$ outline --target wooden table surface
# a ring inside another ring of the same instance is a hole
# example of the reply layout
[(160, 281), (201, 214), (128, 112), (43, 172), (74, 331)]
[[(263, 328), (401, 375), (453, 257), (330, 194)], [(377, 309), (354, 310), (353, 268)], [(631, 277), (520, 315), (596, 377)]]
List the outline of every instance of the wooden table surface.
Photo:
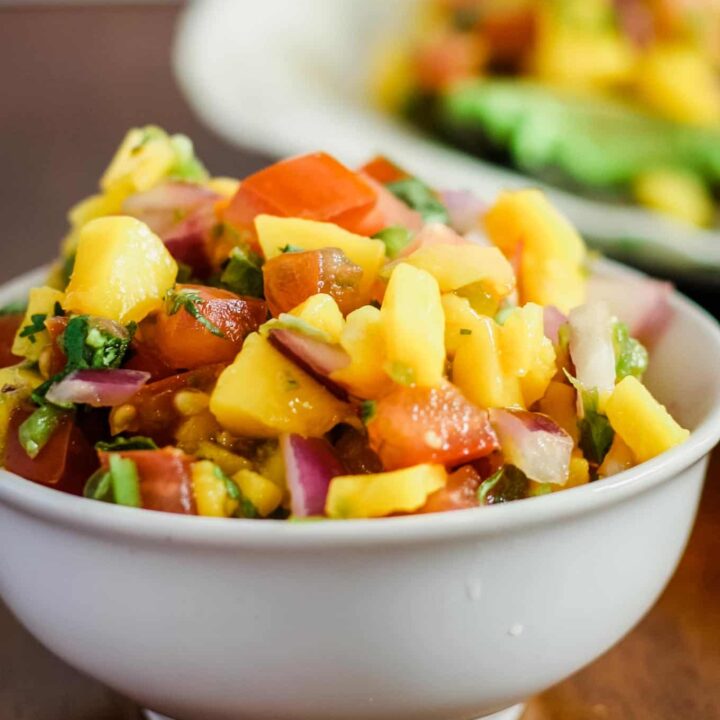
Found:
[[(169, 66), (169, 50), (177, 7), (167, 5), (0, 8), (0, 219), (3, 225), (0, 282), (48, 260), (63, 232), (65, 211), (73, 202), (91, 192), (110, 153), (129, 126), (151, 122), (193, 136), (200, 156), (215, 173), (241, 176), (261, 166), (267, 159), (251, 151), (232, 148), (210, 134), (192, 116), (175, 85)], [(524, 720), (720, 720), (720, 452), (715, 452), (695, 529), (678, 571), (657, 605), (633, 632), (597, 662), (532, 701)], [(15, 621), (0, 602), (0, 720), (127, 720), (139, 717), (133, 704), (72, 670), (37, 644)], [(716, 303), (715, 295), (689, 288), (702, 303)], [(4, 548), (0, 552), (22, 552), (22, 548)]]

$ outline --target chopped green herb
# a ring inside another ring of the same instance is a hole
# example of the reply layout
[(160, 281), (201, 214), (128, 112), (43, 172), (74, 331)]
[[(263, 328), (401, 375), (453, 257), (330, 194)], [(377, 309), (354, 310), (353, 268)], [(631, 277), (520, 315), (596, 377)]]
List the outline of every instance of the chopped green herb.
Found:
[(45, 321), (48, 315), (44, 314), (35, 314), (31, 315), (31, 324), (28, 325), (22, 328), (19, 333), (19, 337), (29, 339), (32, 344), (36, 343), (36, 339), (35, 335), (46, 330), (45, 325)]
[(286, 244), (284, 247), (280, 248), (280, 252), (284, 254), (287, 253), (304, 252), (304, 248), (294, 245), (290, 244)]
[(113, 502), (112, 485), (110, 472), (100, 469), (87, 480), (83, 493), (84, 497), (105, 502)]
[(401, 251), (408, 246), (412, 239), (412, 232), (403, 226), (396, 225), (387, 227), (375, 234), (372, 238), (381, 240), (385, 245), (387, 257), (391, 260), (397, 258)]
[(94, 444), (97, 450), (108, 452), (116, 451), (147, 450), (153, 450), (158, 449), (157, 444), (150, 438), (142, 436), (135, 436), (131, 437), (116, 437), (109, 441), (101, 441)]
[(14, 301), (0, 308), (0, 316), (15, 315), (24, 314), (27, 309), (27, 301)]
[(599, 411), (599, 398), (597, 389), (587, 390), (573, 377), (565, 370), (566, 375), (579, 394), (582, 399), (584, 417), (578, 421), (578, 427), (580, 434), (579, 445), (585, 457), (590, 462), (600, 466), (612, 444), (614, 437), (614, 431), (607, 417)]
[(259, 332), (263, 337), (267, 337), (272, 330), (290, 330), (322, 342), (333, 343), (333, 339), (324, 331), (315, 327), (303, 319), (288, 313), (281, 313), (278, 317), (270, 320), (265, 323), (259, 328)]
[(377, 402), (370, 400), (366, 400), (361, 403), (360, 410), (360, 416), (363, 423), (367, 424), (372, 421), (376, 414), (377, 410)]
[(468, 328), (460, 328), (459, 334), (467, 336), (468, 335), (472, 335), (472, 330)]
[(205, 180), (209, 177), (207, 170), (195, 155), (193, 143), (187, 136), (180, 134), (176, 134), (169, 137), (170, 143), (175, 153), (175, 163), (168, 173), (169, 179), (175, 179), (187, 182), (201, 182)]
[(299, 381), (289, 372), (285, 372), (285, 387), (286, 391), (291, 391), (297, 389), (299, 386)]
[(260, 516), (258, 510), (250, 500), (246, 498), (235, 481), (224, 473), (216, 464), (212, 470), (216, 476), (224, 482), (227, 493), (230, 498), (238, 502), (239, 506), (236, 512), (236, 517), (247, 518), (256, 518)]
[(425, 183), (418, 179), (410, 177), (388, 183), (386, 186), (396, 197), (421, 214), (426, 224), (435, 222), (449, 224), (449, 215), (447, 210), (434, 193)]
[(616, 380), (619, 381), (628, 375), (641, 379), (648, 366), (648, 353), (644, 346), (637, 340), (631, 337), (627, 325), (617, 321), (613, 327), (613, 340), (616, 362)]
[(228, 263), (223, 272), (220, 279), (223, 286), (237, 295), (261, 298), (263, 297), (263, 276), (258, 257), (236, 246), (231, 252)]
[(530, 485), (528, 477), (520, 469), (512, 465), (505, 465), (482, 483), (478, 490), (478, 500), (481, 505), (489, 505), (513, 501), (527, 497)]
[(31, 459), (35, 459), (40, 452), (50, 439), (59, 425), (64, 414), (62, 410), (50, 405), (38, 407), (20, 426), (18, 436), (20, 444)]
[(212, 334), (223, 339), (226, 335), (216, 326), (202, 314), (200, 307), (203, 303), (199, 293), (193, 290), (185, 289), (180, 290), (169, 290), (166, 296), (166, 306), (168, 314), (172, 316), (181, 310), (185, 310), (189, 314)]
[(141, 507), (140, 483), (137, 468), (133, 461), (118, 454), (110, 455), (109, 469), (110, 478), (114, 500), (116, 504), (132, 507)]
[(415, 384), (415, 373), (413, 368), (400, 362), (394, 362), (387, 365), (385, 369), (388, 374), (393, 381), (401, 385), (409, 386)]

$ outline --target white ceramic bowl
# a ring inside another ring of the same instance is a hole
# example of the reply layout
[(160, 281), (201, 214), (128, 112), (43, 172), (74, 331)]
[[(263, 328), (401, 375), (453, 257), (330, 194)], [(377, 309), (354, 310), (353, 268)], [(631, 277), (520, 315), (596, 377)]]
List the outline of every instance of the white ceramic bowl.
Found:
[(464, 720), (504, 709), (568, 676), (604, 652), (632, 628), (655, 601), (676, 567), (692, 525), (710, 450), (720, 435), (720, 332), (716, 323), (688, 300), (674, 296), (675, 317), (652, 357), (649, 386), (693, 432), (686, 444), (632, 470), (588, 486), (505, 505), (431, 516), (306, 524), (191, 518), (118, 507), (67, 496), (3, 472), (0, 476), (0, 593), (27, 628), (64, 660), (145, 705), (182, 720), (365, 720)]

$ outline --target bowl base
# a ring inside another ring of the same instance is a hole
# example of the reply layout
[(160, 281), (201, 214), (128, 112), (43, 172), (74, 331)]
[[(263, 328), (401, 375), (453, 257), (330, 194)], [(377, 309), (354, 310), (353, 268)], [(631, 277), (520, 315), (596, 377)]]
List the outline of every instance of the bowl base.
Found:
[[(491, 715), (476, 719), (478, 720), (520, 720), (525, 708), (525, 704), (519, 704)], [(145, 720), (173, 720), (165, 716), (157, 713), (150, 710), (144, 710), (142, 714)]]

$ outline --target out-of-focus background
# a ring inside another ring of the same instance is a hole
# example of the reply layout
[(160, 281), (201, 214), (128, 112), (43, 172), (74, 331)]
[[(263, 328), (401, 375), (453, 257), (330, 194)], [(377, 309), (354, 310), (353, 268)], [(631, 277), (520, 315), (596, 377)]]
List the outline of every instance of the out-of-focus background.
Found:
[[(111, 154), (128, 128), (151, 122), (193, 138), (198, 155), (214, 174), (242, 177), (269, 161), (272, 144), (262, 143), (240, 122), (212, 122), (209, 97), (203, 118), (226, 137), (240, 141), (232, 144), (201, 123), (180, 89), (172, 69), (171, 50), (179, 16), (185, 7), (181, 2), (0, 3), (0, 157), (2, 161), (0, 209), (3, 230), (0, 282), (50, 260), (65, 229), (67, 208), (92, 192)], [(524, 720), (606, 719), (707, 720), (720, 716), (720, 576), (715, 558), (720, 557), (720, 493), (713, 490), (720, 473), (717, 453), (697, 526), (680, 569), (657, 606), (632, 634), (598, 662), (532, 702)], [(43, 649), (0, 607), (0, 718), (10, 720), (118, 720), (138, 717), (133, 704), (72, 670)], [(242, 77), (232, 82), (233, 72), (261, 79), (283, 71), (277, 47), (267, 41), (268, 67), (259, 64), (251, 53), (240, 70), (228, 69), (223, 94), (243, 93)], [(300, 144), (301, 117), (296, 108), (277, 129), (277, 154), (286, 153), (287, 135)], [(717, 291), (685, 275), (682, 287), (708, 306), (714, 306)], [(259, 4), (243, 0), (225, 0), (228, 14), (244, 7), (246, 24), (254, 22), (254, 9), (283, 5), (274, 0)], [(228, 23), (227, 47), (242, 59), (247, 33)], [(263, 125), (263, 108), (238, 101), (245, 117), (254, 116), (255, 126)], [(334, 0), (314, 1), (315, 10), (340, 7)], [(338, 140), (340, 133), (336, 125), (327, 129), (328, 142)], [(277, 97), (269, 99), (266, 112), (284, 105)], [(324, 95), (308, 91), (308, 100), (326, 102)], [(364, 151), (382, 141), (365, 139)], [(298, 19), (277, 17), (278, 25)], [(0, 552), (18, 552), (17, 548), (5, 547)]]

